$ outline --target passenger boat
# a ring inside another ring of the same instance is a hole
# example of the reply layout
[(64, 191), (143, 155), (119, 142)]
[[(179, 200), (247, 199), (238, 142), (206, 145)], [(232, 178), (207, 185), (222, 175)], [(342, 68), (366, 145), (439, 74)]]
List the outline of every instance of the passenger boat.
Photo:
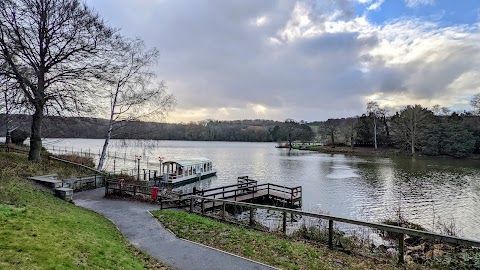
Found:
[(182, 184), (186, 183), (193, 182), (216, 175), (216, 170), (212, 168), (212, 163), (209, 159), (205, 158), (191, 158), (193, 159), (181, 160), (175, 160), (163, 162), (162, 166), (163, 178), (162, 176), (163, 181), (172, 184)]

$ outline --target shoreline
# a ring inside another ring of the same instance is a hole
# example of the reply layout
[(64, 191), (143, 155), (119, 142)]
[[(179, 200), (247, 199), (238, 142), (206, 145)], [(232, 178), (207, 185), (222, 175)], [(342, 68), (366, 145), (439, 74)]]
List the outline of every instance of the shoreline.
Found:
[[(331, 154), (341, 154), (357, 156), (387, 157), (414, 157), (427, 158), (444, 159), (467, 160), (480, 160), (480, 155), (477, 154), (466, 157), (457, 157), (442, 155), (427, 155), (417, 154), (413, 155), (410, 153), (399, 149), (393, 148), (377, 148), (377, 149), (366, 147), (358, 147), (352, 148), (348, 146), (339, 146), (335, 147), (329, 146), (307, 145), (295, 145), (292, 149), (303, 151), (312, 151), (320, 153)], [(289, 148), (282, 146), (276, 148)]]

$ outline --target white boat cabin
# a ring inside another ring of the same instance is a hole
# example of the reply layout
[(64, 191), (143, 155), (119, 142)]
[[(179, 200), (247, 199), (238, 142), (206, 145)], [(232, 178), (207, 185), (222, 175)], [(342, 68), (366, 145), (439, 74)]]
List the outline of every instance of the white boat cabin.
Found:
[(176, 184), (176, 183), (191, 182), (215, 175), (217, 171), (213, 169), (212, 163), (209, 159), (205, 158), (193, 158), (186, 160), (175, 160), (163, 162), (162, 167), (163, 176), (163, 180), (169, 183)]

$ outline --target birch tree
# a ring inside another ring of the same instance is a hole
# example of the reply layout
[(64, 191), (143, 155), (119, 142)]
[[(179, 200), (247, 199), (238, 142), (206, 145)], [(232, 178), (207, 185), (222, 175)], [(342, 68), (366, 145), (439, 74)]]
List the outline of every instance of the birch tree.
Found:
[(95, 82), (102, 77), (109, 65), (109, 60), (105, 54), (111, 43), (116, 31), (106, 25), (100, 17), (83, 3), (78, 0), (1, 0), (0, 5), (0, 64), (0, 75), (14, 81), (18, 86), (25, 101), (25, 105), (32, 113), (32, 122), (31, 126), (29, 160), (39, 160), (42, 146), (42, 124), (45, 114), (64, 114), (70, 112), (77, 112), (88, 108), (90, 98), (94, 97)]
[(115, 68), (108, 78), (107, 96), (110, 106), (108, 127), (97, 170), (102, 170), (106, 158), (108, 146), (111, 139), (126, 121), (139, 120), (143, 119), (158, 120), (162, 119), (169, 110), (173, 108), (175, 101), (173, 95), (167, 92), (165, 84), (156, 80), (156, 75), (151, 69), (156, 63), (159, 55), (156, 49), (148, 49), (142, 40), (124, 40), (118, 43), (117, 53), (112, 56), (115, 63)]

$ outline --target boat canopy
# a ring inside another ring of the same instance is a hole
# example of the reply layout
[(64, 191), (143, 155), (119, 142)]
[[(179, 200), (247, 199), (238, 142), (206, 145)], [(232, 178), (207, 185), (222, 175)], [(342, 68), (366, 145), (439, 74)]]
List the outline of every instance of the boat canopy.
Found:
[(201, 164), (209, 163), (210, 161), (209, 159), (201, 157), (197, 158), (196, 158), (181, 160), (174, 160), (162, 162), (165, 164), (170, 164), (174, 163), (179, 165), (183, 167), (190, 166), (194, 165)]

